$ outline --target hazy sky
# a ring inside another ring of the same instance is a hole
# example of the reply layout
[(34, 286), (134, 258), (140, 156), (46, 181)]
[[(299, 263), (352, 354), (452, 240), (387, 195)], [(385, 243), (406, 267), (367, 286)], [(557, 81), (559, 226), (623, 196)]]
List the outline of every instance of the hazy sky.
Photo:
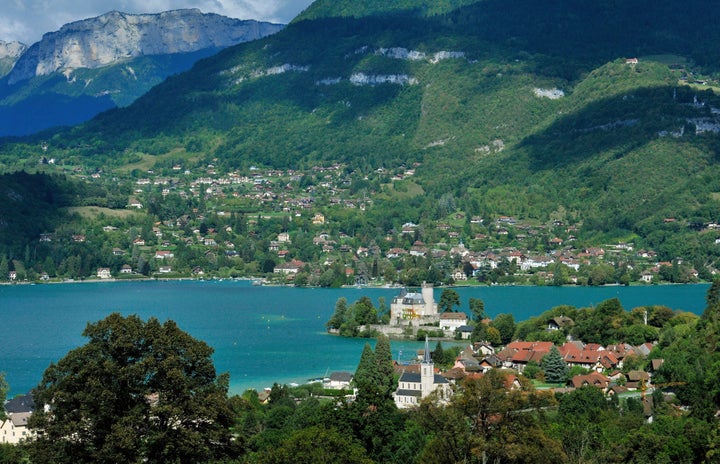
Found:
[(115, 10), (127, 13), (156, 13), (169, 10), (185, 8), (197, 8), (206, 14), (210, 12), (241, 19), (254, 19), (282, 23), (287, 23), (310, 4), (314, 0), (0, 0), (0, 41), (20, 41), (29, 46), (40, 40), (44, 33), (58, 30), (63, 24), (96, 16)]

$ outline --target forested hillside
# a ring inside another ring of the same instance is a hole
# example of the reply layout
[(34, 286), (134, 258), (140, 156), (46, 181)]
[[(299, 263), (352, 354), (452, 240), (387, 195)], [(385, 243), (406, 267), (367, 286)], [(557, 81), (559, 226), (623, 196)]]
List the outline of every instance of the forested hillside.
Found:
[[(471, 2), (316, 2), (282, 32), (264, 39), (230, 48), (159, 85), (128, 108), (108, 112), (75, 129), (4, 143), (0, 152), (5, 169), (36, 169), (38, 143), (46, 143), (45, 155), (69, 169), (130, 171), (166, 165), (169, 159), (231, 171), (252, 168), (302, 170), (342, 163), (353, 193), (372, 198), (372, 212), (360, 217), (364, 230), (376, 230), (376, 239), (407, 222), (442, 221), (449, 212), (488, 218), (507, 216), (538, 223), (556, 221), (572, 225), (564, 232), (588, 245), (631, 241), (658, 251), (665, 260), (682, 257), (704, 268), (715, 265), (704, 229), (720, 220), (720, 171), (717, 164), (720, 109), (717, 88), (718, 29), (713, 22), (720, 6), (702, 1), (676, 2), (562, 0), (548, 4), (525, 0)], [(377, 172), (392, 169), (411, 169), (415, 177), (376, 185), (369, 180)]]

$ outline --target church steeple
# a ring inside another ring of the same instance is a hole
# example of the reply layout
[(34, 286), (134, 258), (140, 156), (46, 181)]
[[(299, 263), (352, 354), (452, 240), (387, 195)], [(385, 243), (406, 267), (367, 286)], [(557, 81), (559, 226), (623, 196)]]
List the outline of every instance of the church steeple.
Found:
[(429, 343), (428, 338), (426, 335), (425, 341), (424, 354), (423, 361), (421, 361), (425, 364), (433, 362), (431, 356), (431, 354), (429, 348)]
[(429, 348), (429, 342), (426, 335), (424, 354), (423, 360), (421, 366), (421, 377), (420, 381), (421, 385), (421, 398), (424, 398), (434, 391), (434, 364), (432, 360)]

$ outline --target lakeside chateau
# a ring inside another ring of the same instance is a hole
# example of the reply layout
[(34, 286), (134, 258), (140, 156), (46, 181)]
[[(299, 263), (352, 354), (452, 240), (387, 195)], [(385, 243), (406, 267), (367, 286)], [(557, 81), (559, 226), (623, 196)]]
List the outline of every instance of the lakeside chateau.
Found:
[(393, 299), (390, 308), (390, 326), (403, 326), (433, 323), (439, 321), (438, 306), (434, 300), (432, 284), (422, 283), (421, 292), (410, 292), (405, 289), (402, 290), (400, 294)]

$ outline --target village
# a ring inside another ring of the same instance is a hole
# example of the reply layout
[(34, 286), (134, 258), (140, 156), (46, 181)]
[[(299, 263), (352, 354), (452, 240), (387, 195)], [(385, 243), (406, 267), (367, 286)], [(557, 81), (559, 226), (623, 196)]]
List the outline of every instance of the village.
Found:
[[(394, 169), (379, 169), (363, 174), (340, 163), (303, 171), (254, 168), (225, 172), (214, 164), (189, 168), (178, 162), (163, 168), (131, 172), (130, 176), (73, 170), (86, 183), (115, 183), (116, 189), (129, 191), (122, 213), (90, 207), (78, 209), (82, 217), (74, 227), (45, 232), (38, 237), (39, 246), (51, 249), (71, 249), (81, 262), (69, 256), (59, 262), (26, 263), (20, 258), (8, 263), (7, 281), (90, 279), (253, 277), (268, 283), (307, 286), (378, 285), (418, 285), (423, 279), (438, 284), (470, 285), (475, 284), (584, 285), (682, 283), (709, 281), (718, 271), (710, 265), (696, 266), (681, 256), (669, 256), (626, 242), (590, 246), (582, 237), (582, 223), (572, 219), (572, 214), (560, 211), (549, 223), (519, 219), (496, 212), (481, 213), (478, 204), (461, 211), (453, 200), (438, 206), (438, 219), (384, 214), (386, 189), (418, 188), (411, 180), (420, 164)], [(709, 249), (720, 246), (720, 227), (716, 224), (686, 224), (667, 217), (665, 226), (697, 229)]]

